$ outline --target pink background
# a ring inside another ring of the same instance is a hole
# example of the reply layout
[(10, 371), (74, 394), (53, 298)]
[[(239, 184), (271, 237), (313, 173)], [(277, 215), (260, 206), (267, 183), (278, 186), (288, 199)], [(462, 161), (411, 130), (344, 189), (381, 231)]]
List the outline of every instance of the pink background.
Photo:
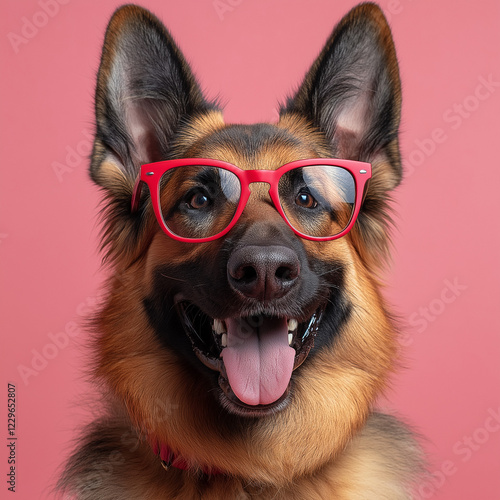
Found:
[[(499, 204), (500, 170), (498, 163), (500, 100), (500, 3), (496, 1), (469, 2), (418, 0), (383, 0), (381, 4), (390, 19), (401, 65), (404, 94), (402, 149), (407, 169), (406, 179), (395, 195), (398, 217), (394, 243), (394, 264), (387, 276), (387, 295), (404, 324), (404, 363), (381, 406), (403, 416), (426, 438), (425, 445), (431, 459), (432, 480), (421, 487), (419, 498), (492, 500), (500, 498), (500, 423)], [(52, 498), (50, 487), (86, 413), (79, 406), (80, 397), (96, 400), (83, 379), (85, 333), (72, 332), (70, 324), (91, 308), (103, 279), (98, 252), (97, 192), (86, 176), (93, 117), (92, 100), (104, 29), (117, 1), (86, 2), (75, 0), (3, 0), (0, 19), (1, 101), (1, 214), (0, 225), (2, 384), (0, 436), (6, 436), (7, 381), (17, 384), (17, 499)], [(170, 28), (210, 97), (222, 96), (228, 121), (254, 122), (276, 119), (276, 103), (294, 89), (340, 17), (355, 4), (348, 0), (202, 0), (166, 1), (144, 0), (143, 5), (153, 10)], [(1, 497), (6, 493), (7, 451), (0, 453)]]

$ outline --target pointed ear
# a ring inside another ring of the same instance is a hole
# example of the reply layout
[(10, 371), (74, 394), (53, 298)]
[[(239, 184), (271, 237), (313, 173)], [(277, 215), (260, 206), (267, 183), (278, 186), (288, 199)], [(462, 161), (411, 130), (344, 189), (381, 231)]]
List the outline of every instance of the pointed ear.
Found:
[(115, 195), (124, 195), (124, 189), (131, 190), (141, 164), (165, 159), (171, 149), (174, 136), (181, 123), (188, 117), (214, 108), (204, 98), (187, 63), (163, 24), (149, 11), (133, 5), (127, 5), (114, 12), (107, 29), (98, 76), (95, 104), (97, 129), (90, 171), (92, 179)]
[(400, 119), (401, 95), (399, 73), (395, 50), (389, 26), (380, 8), (374, 4), (366, 3), (352, 9), (341, 21), (334, 30), (320, 55), (311, 68), (296, 95), (288, 101), (281, 114), (298, 113), (310, 119), (324, 134), (332, 154), (337, 157), (370, 162), (373, 166), (372, 188), (388, 190), (396, 186), (402, 178), (398, 140), (398, 131)]

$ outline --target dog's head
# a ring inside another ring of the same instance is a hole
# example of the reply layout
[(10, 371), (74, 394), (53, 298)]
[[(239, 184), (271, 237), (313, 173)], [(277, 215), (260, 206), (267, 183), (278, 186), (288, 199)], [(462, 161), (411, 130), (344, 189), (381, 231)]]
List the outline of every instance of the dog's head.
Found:
[[(377, 288), (377, 271), (387, 252), (387, 195), (399, 182), (401, 174), (397, 133), (400, 115), (400, 86), (397, 63), (390, 31), (379, 7), (366, 3), (352, 10), (336, 28), (295, 95), (282, 106), (278, 124), (226, 125), (217, 106), (203, 95), (185, 59), (160, 21), (142, 8), (127, 5), (116, 12), (108, 26), (98, 78), (96, 97), (97, 128), (90, 174), (106, 193), (104, 245), (114, 270), (108, 298), (96, 322), (99, 330), (97, 372), (125, 405), (134, 423), (191, 459), (236, 473), (251, 466), (258, 478), (273, 474), (264, 466), (278, 453), (284, 464), (299, 440), (329, 440), (329, 448), (314, 447), (303, 463), (290, 463), (286, 476), (313, 466), (339, 450), (364, 419), (392, 364), (394, 353), (393, 331)], [(322, 169), (308, 181), (300, 168), (269, 183), (245, 174), (251, 170), (284, 171), (295, 161), (321, 158), (371, 163), (372, 177), (365, 190), (351, 178), (353, 199), (337, 212), (319, 209), (345, 189)], [(163, 175), (153, 189), (137, 189), (142, 164), (158, 164)], [(231, 209), (230, 192), (240, 179), (252, 179), (248, 199), (237, 219), (232, 218), (245, 188), (242, 184)], [(317, 238), (336, 235), (352, 220), (341, 211), (355, 204), (354, 197), (362, 206), (352, 229), (339, 239)], [(252, 441), (238, 456), (238, 440)], [(228, 189), (223, 186), (223, 177), (234, 175)], [(220, 237), (205, 238), (220, 234), (231, 220), (232, 228)], [(187, 166), (173, 160), (199, 159)], [(153, 200), (161, 207), (155, 217)]]

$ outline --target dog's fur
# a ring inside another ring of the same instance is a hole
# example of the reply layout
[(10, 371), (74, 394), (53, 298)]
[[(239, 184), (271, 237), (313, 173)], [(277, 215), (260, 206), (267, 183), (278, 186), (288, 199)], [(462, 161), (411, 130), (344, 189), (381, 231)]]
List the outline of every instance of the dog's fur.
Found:
[[(90, 171), (92, 179), (105, 191), (103, 246), (113, 273), (103, 306), (95, 319), (95, 380), (104, 388), (108, 411), (87, 428), (81, 444), (68, 463), (58, 488), (80, 499), (387, 499), (407, 499), (421, 468), (421, 452), (410, 432), (395, 418), (375, 412), (371, 406), (384, 387), (397, 356), (395, 327), (379, 290), (378, 274), (388, 252), (389, 192), (398, 185), (402, 176), (398, 140), (401, 100), (398, 66), (390, 30), (379, 7), (364, 3), (347, 14), (337, 26), (297, 92), (281, 108), (278, 124), (226, 125), (216, 104), (206, 100), (179, 49), (159, 20), (141, 7), (125, 6), (115, 12), (106, 33), (96, 92), (97, 127)], [(296, 159), (326, 157), (371, 162), (374, 172), (355, 228), (341, 239), (325, 242), (309, 241), (294, 235), (273, 207), (263, 186), (257, 184), (239, 221), (226, 237), (204, 244), (182, 243), (166, 236), (155, 220), (146, 188), (137, 213), (131, 211), (132, 190), (141, 164), (181, 157), (203, 157), (227, 161), (244, 169), (274, 169)], [(292, 373), (289, 395), (280, 407), (259, 413), (239, 411), (222, 397), (216, 374), (198, 361), (174, 307), (174, 296), (180, 293), (208, 317), (223, 318), (253, 314), (257, 311), (305, 321), (320, 306), (325, 308), (313, 348), (304, 363)], [(281, 297), (262, 300), (242, 296), (228, 284), (227, 263), (233, 252), (250, 244), (264, 249), (270, 243), (292, 249), (302, 267), (295, 287)], [(164, 442), (189, 465), (188, 470), (164, 469), (150, 444), (153, 440)]]

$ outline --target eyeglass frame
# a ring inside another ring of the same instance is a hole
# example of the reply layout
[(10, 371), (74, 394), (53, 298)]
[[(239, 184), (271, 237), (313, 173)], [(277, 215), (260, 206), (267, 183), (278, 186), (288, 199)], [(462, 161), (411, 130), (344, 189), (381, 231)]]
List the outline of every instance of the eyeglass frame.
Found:
[[(319, 158), (296, 160), (285, 164), (274, 170), (258, 169), (251, 169), (245, 170), (225, 161), (205, 158), (183, 158), (155, 162), (141, 165), (140, 174), (137, 179), (133, 191), (131, 209), (132, 213), (138, 211), (143, 183), (147, 185), (150, 192), (150, 196), (155, 216), (163, 231), (170, 237), (180, 242), (200, 243), (213, 241), (227, 234), (234, 226), (239, 219), (247, 203), (251, 193), (250, 184), (255, 183), (265, 183), (269, 185), (269, 193), (274, 206), (280, 215), (294, 233), (305, 239), (313, 241), (329, 241), (341, 238), (353, 228), (359, 214), (364, 198), (367, 183), (372, 175), (371, 163), (352, 160), (325, 158)], [(188, 238), (177, 235), (170, 230), (163, 219), (160, 203), (160, 183), (162, 176), (169, 170), (183, 166), (217, 167), (231, 172), (238, 178), (241, 190), (237, 208), (229, 224), (221, 231), (213, 236), (201, 238)], [(307, 235), (295, 229), (286, 216), (281, 205), (278, 190), (279, 179), (289, 171), (297, 168), (309, 166), (333, 166), (345, 169), (352, 175), (355, 183), (355, 205), (349, 223), (341, 232), (333, 236), (321, 237)]]

